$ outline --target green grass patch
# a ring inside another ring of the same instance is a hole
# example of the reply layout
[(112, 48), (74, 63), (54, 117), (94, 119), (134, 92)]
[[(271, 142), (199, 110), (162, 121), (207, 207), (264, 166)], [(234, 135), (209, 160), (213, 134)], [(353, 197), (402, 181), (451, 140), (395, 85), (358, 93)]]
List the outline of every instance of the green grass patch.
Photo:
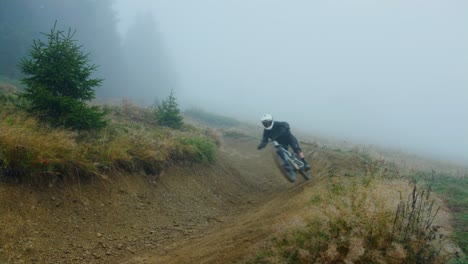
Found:
[(216, 153), (217, 147), (215, 140), (211, 139), (212, 138), (198, 136), (194, 137), (185, 137), (179, 138), (179, 142), (186, 147), (188, 147), (187, 152), (194, 157), (195, 161), (203, 163), (209, 163), (214, 161), (216, 157)]

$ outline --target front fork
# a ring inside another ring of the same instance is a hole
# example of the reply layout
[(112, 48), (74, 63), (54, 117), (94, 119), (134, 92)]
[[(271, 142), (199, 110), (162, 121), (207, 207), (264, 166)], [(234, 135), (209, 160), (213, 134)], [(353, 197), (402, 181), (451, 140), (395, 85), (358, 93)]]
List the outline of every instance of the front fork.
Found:
[[(289, 167), (292, 165), (297, 170), (301, 169), (304, 165), (305, 164), (297, 159), (293, 159), (292, 157), (287, 158), (287, 154), (282, 150), (279, 148), (278, 148), (275, 150), (277, 155), (283, 160), (283, 165)], [(290, 160), (292, 164), (290, 164), (288, 160)]]
[(278, 148), (275, 150), (277, 155), (283, 160), (283, 166), (286, 168), (287, 167), (291, 168), (291, 165), (288, 160), (287, 155), (286, 153), (279, 148)]
[(276, 154), (282, 159), (284, 163), (288, 162), (286, 160), (286, 155), (281, 149), (277, 148), (278, 149), (275, 149)]

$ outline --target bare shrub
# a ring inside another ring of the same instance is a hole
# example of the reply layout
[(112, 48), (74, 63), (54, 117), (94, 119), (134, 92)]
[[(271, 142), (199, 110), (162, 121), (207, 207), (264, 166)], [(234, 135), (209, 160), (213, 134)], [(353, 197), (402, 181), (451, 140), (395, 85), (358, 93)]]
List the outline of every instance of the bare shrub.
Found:
[(433, 263), (441, 249), (436, 249), (433, 242), (438, 239), (442, 239), (442, 235), (438, 233), (439, 226), (434, 226), (433, 222), (440, 208), (434, 209), (434, 200), (429, 200), (430, 190), (426, 190), (418, 191), (415, 182), (412, 192), (405, 201), (400, 193), (400, 200), (394, 218), (392, 232), (392, 241), (403, 244), (408, 253), (408, 259), (413, 263)]

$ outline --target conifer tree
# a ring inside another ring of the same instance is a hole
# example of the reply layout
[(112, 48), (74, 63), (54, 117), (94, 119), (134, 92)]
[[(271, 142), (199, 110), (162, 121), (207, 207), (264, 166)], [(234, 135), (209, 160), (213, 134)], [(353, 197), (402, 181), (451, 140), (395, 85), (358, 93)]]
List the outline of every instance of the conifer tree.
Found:
[(183, 124), (183, 118), (173, 93), (172, 91), (167, 99), (162, 101), (162, 104), (157, 107), (155, 114), (156, 119), (160, 125), (170, 127), (176, 129), (180, 129)]
[(73, 38), (74, 34), (70, 29), (67, 33), (56, 29), (56, 22), (50, 33), (44, 35), (48, 37), (46, 43), (39, 39), (34, 40), (29, 58), (22, 58), (19, 65), (22, 72), (28, 76), (20, 81), (27, 86), (22, 96), (30, 102), (29, 110), (53, 125), (79, 130), (99, 129), (107, 124), (103, 119), (104, 113), (96, 106), (90, 107), (85, 104), (95, 97), (93, 87), (99, 86), (103, 80), (90, 77), (98, 67), (89, 63), (88, 54), (83, 54)]

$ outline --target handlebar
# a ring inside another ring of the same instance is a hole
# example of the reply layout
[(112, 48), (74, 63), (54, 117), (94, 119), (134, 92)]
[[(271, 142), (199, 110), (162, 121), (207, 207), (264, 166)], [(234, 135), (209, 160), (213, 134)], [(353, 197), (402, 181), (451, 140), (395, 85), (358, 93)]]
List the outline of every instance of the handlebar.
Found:
[(277, 148), (281, 146), (281, 144), (280, 144), (275, 140), (270, 140), (270, 143), (271, 141), (274, 145), (276, 149)]

